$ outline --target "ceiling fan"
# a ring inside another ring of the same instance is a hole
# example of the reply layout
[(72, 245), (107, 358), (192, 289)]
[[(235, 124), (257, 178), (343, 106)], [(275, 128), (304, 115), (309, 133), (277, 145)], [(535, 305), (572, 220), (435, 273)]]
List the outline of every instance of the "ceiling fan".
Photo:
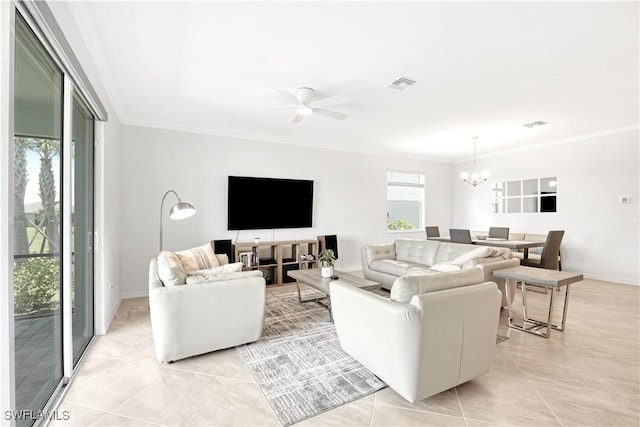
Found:
[(299, 87), (294, 95), (287, 91), (278, 89), (277, 92), (295, 105), (291, 107), (265, 108), (269, 110), (290, 109), (296, 110), (296, 114), (292, 122), (293, 124), (298, 123), (307, 115), (312, 114), (316, 114), (339, 120), (345, 120), (348, 115), (334, 111), (325, 109), (325, 107), (330, 107), (350, 102), (349, 98), (344, 95), (338, 95), (316, 100), (314, 90), (307, 87)]

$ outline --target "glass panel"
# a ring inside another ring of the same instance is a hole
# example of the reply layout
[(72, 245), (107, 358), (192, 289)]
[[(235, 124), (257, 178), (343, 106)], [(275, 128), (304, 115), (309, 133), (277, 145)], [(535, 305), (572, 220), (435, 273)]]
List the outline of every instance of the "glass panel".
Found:
[(511, 199), (507, 199), (507, 205), (508, 213), (520, 213), (521, 211), (521, 198), (513, 198)]
[(528, 195), (537, 195), (538, 193), (538, 180), (536, 179), (531, 179), (527, 180), (523, 180), (523, 195), (527, 196)]
[(93, 257), (93, 224), (94, 130), (94, 120), (92, 115), (78, 95), (74, 93), (72, 122), (71, 171), (72, 179), (71, 197), (72, 213), (72, 260), (73, 268), (72, 272), (73, 342), (73, 363), (76, 364), (93, 335), (93, 314), (94, 308), (93, 285), (94, 270)]
[(423, 174), (387, 171), (387, 230), (407, 230), (422, 229), (422, 219), (424, 216), (424, 198), (425, 190), (424, 186), (425, 178)]
[(528, 213), (537, 213), (538, 211), (538, 197), (524, 197), (523, 200), (523, 212)]
[(542, 196), (541, 199), (541, 207), (540, 212), (556, 212), (556, 196)]
[(511, 197), (514, 196), (520, 196), (521, 194), (521, 181), (512, 181), (507, 183), (507, 196)]
[(557, 181), (556, 177), (550, 177), (548, 178), (544, 178), (540, 180), (541, 192), (541, 194), (555, 194), (557, 191)]
[[(15, 114), (14, 159), (15, 178), (14, 189), (15, 214), (14, 259), (15, 360), (16, 410), (36, 414), (42, 409), (62, 378), (61, 272), (60, 235), (60, 153), (62, 113), (62, 74), (20, 16), (16, 14), (15, 61), (15, 87), (14, 110)], [(22, 427), (32, 425), (37, 417), (21, 417), (15, 424)]]

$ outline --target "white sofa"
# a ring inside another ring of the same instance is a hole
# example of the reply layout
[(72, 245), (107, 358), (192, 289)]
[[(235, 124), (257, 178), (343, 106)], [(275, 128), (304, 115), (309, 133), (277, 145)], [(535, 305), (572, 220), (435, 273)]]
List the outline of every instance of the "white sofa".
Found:
[[(385, 289), (391, 289), (396, 279), (406, 275), (429, 275), (444, 271), (452, 271), (477, 267), (481, 270), (485, 281), (495, 281), (503, 295), (502, 307), (507, 305), (504, 279), (495, 279), (492, 274), (495, 270), (518, 266), (520, 262), (518, 258), (513, 257), (511, 251), (505, 248), (492, 248), (484, 246), (444, 242), (433, 240), (405, 239), (397, 239), (392, 243), (388, 244), (370, 245), (363, 247), (361, 251), (361, 259), (364, 278), (378, 282)], [(490, 256), (473, 257), (475, 252), (496, 252)], [(515, 295), (515, 286), (510, 294)], [(462, 261), (458, 264), (454, 264), (458, 259)]]
[(388, 384), (396, 392), (411, 403), (423, 399), (463, 383), (489, 371), (494, 352), (500, 309), (501, 294), (494, 282), (484, 282), (482, 270), (475, 268), (449, 273), (441, 273), (422, 276), (405, 276), (398, 279), (392, 287), (390, 299), (352, 286), (339, 280), (330, 283), (333, 318), (341, 346), (350, 355)]
[(262, 332), (265, 306), (266, 285), (264, 277), (245, 277), (219, 281), (169, 286), (165, 287), (159, 279), (157, 261), (155, 257), (150, 261), (149, 276), (149, 305), (152, 330), (157, 360), (161, 362), (171, 362), (188, 357), (255, 341), (259, 338)]

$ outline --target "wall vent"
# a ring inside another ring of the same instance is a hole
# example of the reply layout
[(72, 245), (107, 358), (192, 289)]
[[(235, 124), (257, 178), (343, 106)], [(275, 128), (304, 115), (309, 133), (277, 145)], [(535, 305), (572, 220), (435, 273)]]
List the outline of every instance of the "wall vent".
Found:
[(549, 123), (544, 121), (538, 120), (540, 121), (537, 121), (525, 124), (523, 126), (528, 128), (532, 128), (545, 125)]
[(412, 86), (413, 86), (418, 83), (418, 81), (407, 77), (401, 77), (386, 85), (387, 88), (391, 88), (397, 90), (403, 91)]

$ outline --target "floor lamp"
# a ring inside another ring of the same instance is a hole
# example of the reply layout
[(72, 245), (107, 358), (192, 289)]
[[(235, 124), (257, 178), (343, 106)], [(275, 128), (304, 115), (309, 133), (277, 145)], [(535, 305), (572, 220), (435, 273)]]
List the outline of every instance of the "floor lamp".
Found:
[(169, 217), (174, 220), (179, 220), (187, 218), (195, 214), (195, 210), (194, 206), (187, 202), (183, 202), (174, 190), (168, 190), (164, 195), (161, 202), (160, 213), (160, 228), (159, 232), (160, 236), (160, 252), (163, 248), (163, 206), (165, 199), (169, 193), (173, 193), (178, 201), (170, 210)]

